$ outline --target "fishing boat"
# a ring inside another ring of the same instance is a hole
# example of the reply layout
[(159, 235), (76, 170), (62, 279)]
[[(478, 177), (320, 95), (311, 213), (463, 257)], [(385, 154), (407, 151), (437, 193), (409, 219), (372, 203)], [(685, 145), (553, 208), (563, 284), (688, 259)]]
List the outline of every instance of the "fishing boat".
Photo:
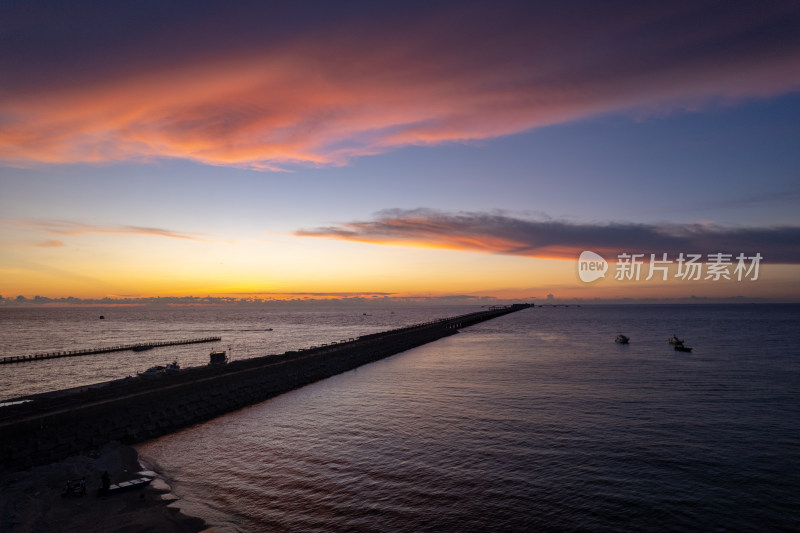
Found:
[(693, 348), (684, 346), (682, 344), (678, 344), (674, 346), (674, 350), (676, 351), (685, 352), (691, 352)]
[(102, 488), (98, 489), (98, 495), (111, 495), (129, 491), (131, 490), (140, 489), (150, 484), (153, 478), (147, 477), (141, 477), (109, 485), (108, 489), (104, 489)]
[(683, 345), (684, 341), (678, 338), (677, 335), (673, 335), (672, 337), (668, 339), (669, 344), (674, 345)]
[(617, 335), (615, 339), (615, 343), (622, 344), (628, 344), (630, 340), (630, 338), (624, 335), (620, 334), (618, 335)]

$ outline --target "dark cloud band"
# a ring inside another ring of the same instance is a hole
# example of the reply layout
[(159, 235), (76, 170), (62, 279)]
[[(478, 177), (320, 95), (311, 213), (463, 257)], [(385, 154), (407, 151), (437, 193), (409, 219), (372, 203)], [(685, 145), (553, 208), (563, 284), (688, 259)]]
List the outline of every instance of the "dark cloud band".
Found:
[(666, 225), (627, 223), (578, 224), (552, 220), (529, 220), (501, 214), (481, 213), (450, 214), (431, 210), (388, 210), (377, 214), (373, 220), (350, 222), (335, 226), (297, 231), (298, 236), (323, 237), (373, 243), (430, 246), (493, 253), (548, 258), (575, 259), (582, 250), (592, 250), (611, 260), (621, 253), (669, 254), (672, 258), (680, 253), (702, 254), (727, 253), (753, 255), (759, 252), (770, 263), (800, 263), (800, 227), (734, 228), (700, 224)]

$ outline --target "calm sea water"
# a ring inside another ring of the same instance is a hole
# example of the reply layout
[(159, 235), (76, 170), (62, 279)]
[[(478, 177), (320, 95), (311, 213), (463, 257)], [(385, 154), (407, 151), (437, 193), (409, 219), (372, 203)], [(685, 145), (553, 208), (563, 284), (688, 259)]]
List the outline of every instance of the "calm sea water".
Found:
[[(170, 476), (185, 512), (206, 518), (220, 531), (798, 531), (800, 518), (800, 306), (681, 306), (585, 307), (534, 308), (465, 329), (461, 333), (140, 446), (140, 455)], [(675, 352), (666, 340), (675, 332), (695, 348), (692, 354)], [(617, 345), (612, 340), (619, 331), (632, 337), (631, 345)]]
[[(204, 518), (221, 531), (798, 531), (800, 519), (800, 305), (730, 306), (594, 306), (529, 309), (468, 328), (456, 335), (334, 377), (194, 427), (138, 446), (142, 458), (170, 478), (184, 512)], [(385, 329), (393, 321), (419, 322), (421, 312), (445, 317), (468, 309), (336, 309), (316, 312), (300, 311), (285, 323), (296, 325), (297, 342), (286, 348), (312, 343), (316, 335), (334, 341), (346, 331)], [(260, 310), (174, 310), (173, 333), (180, 336), (215, 334), (209, 324), (235, 329), (273, 327), (274, 332), (230, 333), (240, 347), (274, 342), (280, 318)], [(675, 352), (666, 340), (673, 333), (685, 338), (693, 353)], [(167, 309), (151, 326), (161, 334), (170, 316)], [(631, 345), (617, 345), (612, 341), (617, 332), (631, 336)], [(202, 348), (198, 357), (205, 363), (208, 349)]]

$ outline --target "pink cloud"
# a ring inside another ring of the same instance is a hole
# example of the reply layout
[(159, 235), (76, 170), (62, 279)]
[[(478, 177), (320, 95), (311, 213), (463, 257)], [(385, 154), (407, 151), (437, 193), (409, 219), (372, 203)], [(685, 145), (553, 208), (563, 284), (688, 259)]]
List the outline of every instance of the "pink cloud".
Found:
[[(791, 30), (796, 10), (771, 4), (744, 14), (724, 5), (707, 7), (700, 3), (648, 5), (633, 2), (616, 11), (590, 3), (577, 13), (566, 10), (530, 11), (521, 4), (502, 13), (477, 3), (410, 14), (389, 24), (364, 17), (311, 26), (269, 38), (225, 39), (210, 32), (209, 40), (218, 45), (213, 54), (166, 48), (160, 61), (131, 46), (105, 52), (104, 60), (87, 61), (84, 84), (56, 68), (47, 85), (26, 86), (24, 76), (0, 91), (0, 159), (8, 164), (99, 162), (180, 158), (211, 164), (277, 171), (299, 165), (343, 165), (354, 157), (382, 153), (399, 147), (486, 139), (609, 112), (658, 113), (676, 109), (701, 109), (710, 102), (729, 102), (780, 95), (800, 89), (800, 37)], [(196, 41), (205, 24), (182, 29)], [(128, 68), (113, 64), (114, 57)]]

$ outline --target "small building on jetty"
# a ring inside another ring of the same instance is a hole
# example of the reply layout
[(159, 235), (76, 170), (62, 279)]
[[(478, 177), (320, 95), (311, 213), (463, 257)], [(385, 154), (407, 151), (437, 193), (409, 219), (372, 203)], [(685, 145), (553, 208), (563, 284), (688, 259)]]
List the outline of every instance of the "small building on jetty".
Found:
[(112, 440), (133, 444), (157, 437), (267, 399), (317, 381), (456, 333), (462, 328), (528, 308), (529, 304), (518, 304), (500, 309), (491, 309), (364, 336), (358, 338), (304, 350), (235, 361), (227, 364), (191, 368), (152, 380), (126, 379), (85, 387), (36, 395), (0, 408), (0, 466), (22, 468), (59, 460), (67, 456), (101, 446)]

